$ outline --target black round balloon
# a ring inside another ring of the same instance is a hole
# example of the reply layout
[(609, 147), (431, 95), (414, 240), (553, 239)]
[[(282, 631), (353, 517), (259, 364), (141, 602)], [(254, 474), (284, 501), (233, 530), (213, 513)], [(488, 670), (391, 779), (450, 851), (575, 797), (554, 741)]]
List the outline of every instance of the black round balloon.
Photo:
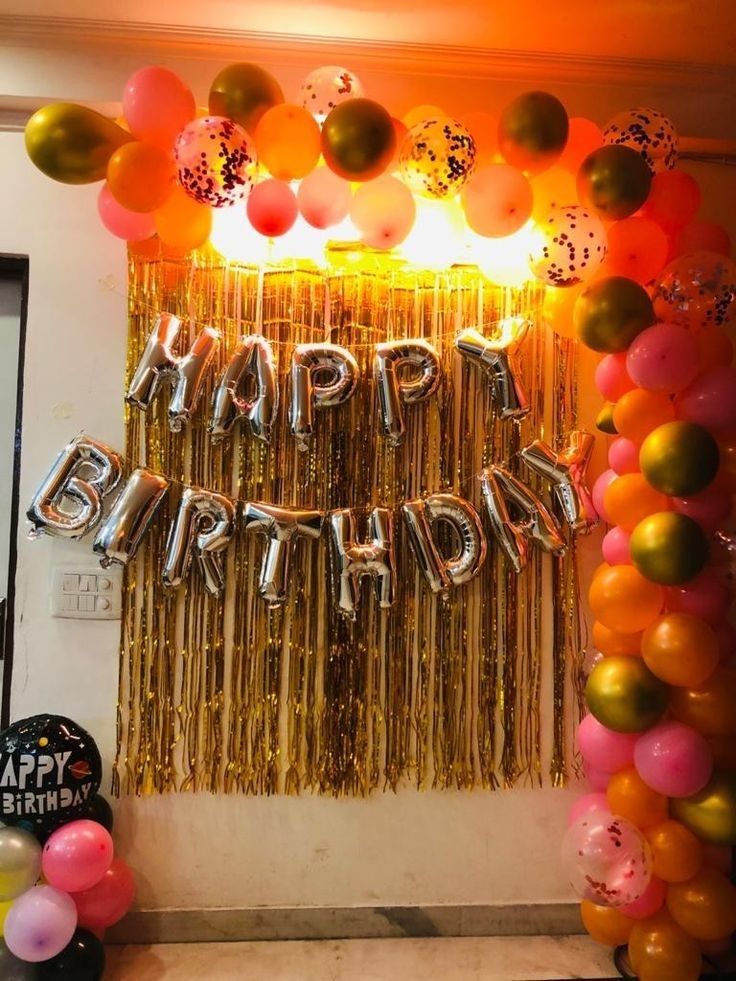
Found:
[(102, 942), (92, 932), (79, 927), (75, 932), (71, 941), (59, 954), (49, 960), (37, 964), (37, 981), (101, 981), (105, 968), (105, 954)]
[(39, 715), (16, 722), (0, 734), (0, 822), (25, 828), (41, 838), (66, 822), (85, 816), (101, 782), (102, 765), (98, 748), (90, 735), (73, 721), (62, 716)]
[(95, 821), (103, 826), (108, 832), (112, 833), (114, 821), (113, 811), (108, 801), (98, 793), (92, 800), (89, 808), (85, 816), (89, 820)]
[(4, 941), (0, 939), (0, 978), (3, 981), (37, 981), (36, 965), (16, 958), (8, 949)]

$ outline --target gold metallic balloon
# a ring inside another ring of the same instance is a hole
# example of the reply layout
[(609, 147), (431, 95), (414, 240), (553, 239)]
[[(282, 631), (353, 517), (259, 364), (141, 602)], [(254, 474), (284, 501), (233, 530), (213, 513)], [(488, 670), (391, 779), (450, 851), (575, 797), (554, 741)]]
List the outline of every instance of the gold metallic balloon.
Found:
[(506, 161), (514, 166), (531, 173), (539, 173), (550, 167), (562, 153), (567, 142), (569, 131), (569, 121), (565, 108), (555, 96), (543, 91), (534, 91), (522, 94), (510, 103), (504, 110), (499, 123), (499, 148)]
[(612, 656), (603, 659), (594, 668), (587, 681), (585, 695), (589, 710), (601, 724), (617, 732), (631, 733), (642, 732), (658, 721), (667, 708), (668, 688), (648, 670), (641, 658), (629, 656)]
[(268, 72), (256, 64), (248, 63), (236, 63), (226, 67), (217, 75), (212, 84), (209, 95), (209, 110), (211, 114), (226, 117), (241, 125), (252, 135), (257, 124), (261, 117), (269, 108), (284, 102), (283, 92), (277, 80)]
[(597, 415), (595, 422), (596, 428), (605, 433), (611, 435), (617, 435), (617, 430), (613, 418), (613, 411), (616, 405), (610, 402), (606, 402)]
[(395, 149), (396, 137), (391, 117), (385, 108), (378, 103), (368, 99), (360, 98), (349, 100), (335, 107), (326, 118), (322, 131), (322, 150), (326, 164), (331, 170), (344, 179), (354, 181), (367, 181), (380, 175), (390, 163)]
[(594, 350), (603, 353), (615, 353), (625, 351), (637, 335), (656, 321), (654, 310), (649, 296), (642, 286), (630, 279), (619, 275), (602, 279), (590, 285), (579, 296), (573, 309), (573, 325), (580, 341)]
[(84, 184), (105, 179), (109, 159), (118, 148), (133, 139), (131, 134), (106, 117), (86, 107), (68, 103), (55, 103), (43, 107), (32, 115), (25, 128), (25, 144), (28, 155), (35, 166), (50, 178), (66, 184)]
[(716, 476), (719, 464), (719, 452), (717, 442), (706, 429), (695, 423), (683, 421), (673, 421), (662, 425), (653, 430), (642, 443), (639, 460), (641, 469), (648, 482), (659, 491), (670, 496), (688, 496), (704, 490)]
[(736, 774), (716, 771), (707, 786), (697, 794), (687, 798), (671, 799), (670, 806), (672, 815), (699, 837), (708, 842), (717, 845), (736, 846)]
[(646, 516), (633, 530), (630, 541), (630, 550), (633, 564), (641, 574), (652, 581), (666, 586), (677, 585), (690, 581), (705, 567), (709, 556), (708, 542), (700, 525), (688, 516), (673, 512), (663, 511)]
[(722, 736), (736, 740), (736, 668), (725, 665), (719, 667), (703, 682), (696, 688), (673, 687), (670, 696), (670, 709), (673, 717), (684, 724), (692, 727), (707, 737)]
[(578, 171), (577, 180), (578, 197), (581, 204), (593, 209), (603, 218), (610, 220), (622, 219), (635, 213), (647, 199), (651, 187), (652, 175), (645, 159), (633, 149), (619, 145), (606, 145), (595, 150), (585, 158)]

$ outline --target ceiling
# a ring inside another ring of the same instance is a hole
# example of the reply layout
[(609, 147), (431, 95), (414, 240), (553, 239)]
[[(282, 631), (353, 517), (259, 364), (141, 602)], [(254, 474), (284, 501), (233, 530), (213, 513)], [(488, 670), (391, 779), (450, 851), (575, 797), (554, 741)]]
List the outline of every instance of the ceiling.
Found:
[(103, 0), (3, 0), (0, 10), (4, 23), (16, 17), (27, 24), (36, 17), (49, 21), (83, 19), (120, 25), (157, 25), (189, 35), (199, 27), (205, 32), (339, 38), (383, 44), (437, 45), (494, 51), (528, 52), (602, 59), (736, 66), (736, 19), (733, 0), (557, 0), (556, 4), (542, 0), (310, 0), (178, 0)]

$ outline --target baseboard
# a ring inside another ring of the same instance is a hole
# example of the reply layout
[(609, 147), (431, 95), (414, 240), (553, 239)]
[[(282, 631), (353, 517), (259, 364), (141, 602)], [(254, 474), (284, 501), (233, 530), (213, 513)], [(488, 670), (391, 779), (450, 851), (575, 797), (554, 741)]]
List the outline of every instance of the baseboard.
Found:
[(107, 934), (106, 941), (115, 944), (134, 944), (243, 941), (339, 939), (402, 937), (464, 937), (562, 935), (583, 933), (578, 904), (522, 904), (499, 906), (409, 906), (338, 908), (234, 908), (141, 910), (133, 912)]

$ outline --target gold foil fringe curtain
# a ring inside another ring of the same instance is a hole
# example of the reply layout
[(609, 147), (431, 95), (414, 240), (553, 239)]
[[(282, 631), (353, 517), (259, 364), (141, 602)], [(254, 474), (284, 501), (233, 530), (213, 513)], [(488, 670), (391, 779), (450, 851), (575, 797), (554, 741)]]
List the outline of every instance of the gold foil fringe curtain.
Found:
[[(196, 574), (176, 593), (162, 587), (161, 571), (168, 528), (181, 488), (174, 484), (125, 577), (115, 792), (140, 793), (198, 790), (267, 794), (309, 791), (335, 795), (363, 795), (408, 783), (420, 787), (461, 788), (540, 784), (545, 771), (557, 785), (567, 773), (572, 715), (568, 703), (578, 697), (580, 638), (575, 547), (557, 561), (535, 549), (526, 572), (515, 576), (492, 543), (481, 575), (446, 598), (432, 596), (416, 566), (402, 522), (396, 521), (397, 599), (391, 611), (380, 610), (366, 584), (356, 623), (345, 622), (331, 612), (327, 543), (298, 547), (292, 568), (289, 601), (271, 613), (257, 594), (257, 576), (262, 538), (237, 534), (227, 554), (225, 600), (210, 597)], [(575, 424), (574, 363), (569, 343), (546, 332), (539, 319), (540, 291), (491, 288), (474, 269), (454, 268), (441, 273), (345, 266), (329, 274), (297, 268), (258, 268), (208, 261), (130, 259), (128, 377), (134, 369), (158, 311), (172, 312), (189, 324), (189, 341), (204, 323), (220, 329), (224, 337), (193, 422), (184, 434), (168, 432), (165, 396), (146, 413), (126, 410), (126, 457), (180, 482), (219, 490), (236, 498), (323, 509), (354, 507), (361, 521), (376, 504), (392, 507), (430, 491), (451, 490), (480, 505), (478, 471), (495, 460), (519, 469), (518, 449), (537, 436), (561, 435)], [(289, 433), (284, 401), (270, 447), (237, 430), (230, 441), (214, 446), (204, 430), (212, 387), (239, 335), (261, 329), (274, 344), (283, 395), (293, 346), (309, 340), (329, 340), (351, 348), (363, 371), (359, 392), (346, 405), (320, 413), (312, 450), (302, 453)], [(439, 351), (444, 372), (440, 396), (407, 409), (407, 440), (395, 450), (380, 435), (371, 367), (375, 342), (405, 336), (425, 338)], [(531, 413), (520, 423), (496, 419), (485, 377), (452, 352), (456, 329), (474, 325), (490, 336), (500, 317), (526, 315), (535, 323), (523, 347), (523, 375), (531, 400)]]

